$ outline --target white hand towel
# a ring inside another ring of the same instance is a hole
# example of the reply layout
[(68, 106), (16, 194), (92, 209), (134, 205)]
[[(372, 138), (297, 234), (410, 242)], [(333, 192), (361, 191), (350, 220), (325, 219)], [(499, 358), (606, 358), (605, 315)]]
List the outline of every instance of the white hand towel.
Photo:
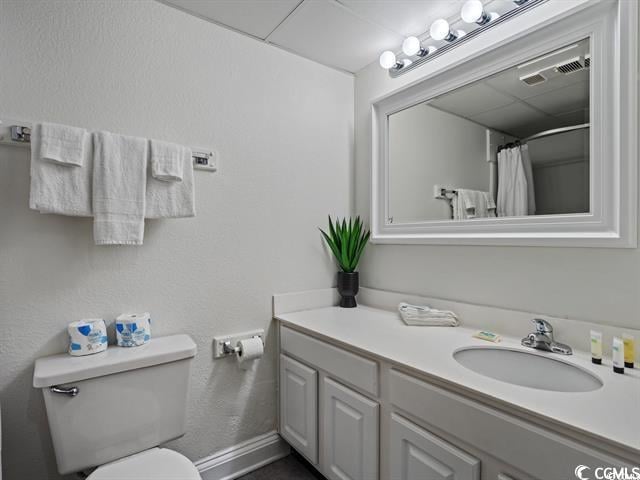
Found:
[(154, 140), (150, 140), (151, 169), (153, 178), (163, 181), (172, 182), (182, 182), (183, 178), (183, 159), (187, 148), (176, 144)]
[(45, 213), (73, 216), (92, 216), (92, 168), (93, 160), (90, 134), (84, 129), (53, 124), (35, 124), (32, 129), (31, 138), (31, 162), (30, 208)]
[(433, 309), (427, 306), (413, 305), (403, 302), (398, 305), (398, 309), (402, 319), (407, 325), (418, 326), (448, 326), (455, 327), (460, 324), (459, 320), (456, 314), (452, 311)]
[(491, 198), (489, 193), (484, 191), (464, 189), (458, 189), (457, 194), (464, 207), (463, 213), (467, 219), (478, 218), (482, 218), (495, 217), (495, 203)]
[(42, 123), (40, 127), (40, 157), (44, 160), (50, 161), (65, 165), (74, 166), (82, 166), (84, 159), (84, 138), (87, 133), (86, 129), (51, 123)]
[(145, 218), (169, 218), (192, 217), (196, 216), (195, 207), (195, 191), (192, 153), (191, 149), (182, 146), (180, 152), (181, 159), (180, 163), (181, 167), (182, 178), (182, 182), (170, 182), (158, 180), (151, 175), (147, 175)]
[(147, 140), (143, 138), (130, 137), (104, 132), (93, 133), (94, 142), (93, 208), (94, 212), (94, 240), (97, 245), (141, 245), (143, 241), (147, 161)]

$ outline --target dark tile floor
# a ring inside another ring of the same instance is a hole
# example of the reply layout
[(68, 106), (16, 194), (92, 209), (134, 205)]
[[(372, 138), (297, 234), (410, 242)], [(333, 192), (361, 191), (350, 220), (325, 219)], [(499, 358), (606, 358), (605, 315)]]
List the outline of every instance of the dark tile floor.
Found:
[(288, 456), (248, 474), (238, 478), (237, 480), (321, 480), (325, 478), (298, 454), (293, 452)]

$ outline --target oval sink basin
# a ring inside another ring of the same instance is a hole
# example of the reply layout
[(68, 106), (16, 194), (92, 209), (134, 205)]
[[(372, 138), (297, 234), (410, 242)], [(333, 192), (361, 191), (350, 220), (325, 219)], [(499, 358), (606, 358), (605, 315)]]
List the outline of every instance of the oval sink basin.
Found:
[(470, 347), (457, 350), (453, 355), (454, 359), (467, 368), (479, 374), (505, 382), (526, 387), (551, 391), (566, 392), (586, 392), (599, 389), (603, 384), (599, 378), (583, 369), (563, 361), (533, 353), (501, 347)]

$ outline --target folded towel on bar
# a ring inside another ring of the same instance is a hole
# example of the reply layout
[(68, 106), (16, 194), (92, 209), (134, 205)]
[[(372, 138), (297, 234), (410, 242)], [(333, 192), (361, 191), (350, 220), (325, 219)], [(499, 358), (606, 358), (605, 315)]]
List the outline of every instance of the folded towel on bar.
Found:
[(416, 326), (448, 326), (455, 327), (460, 324), (458, 317), (454, 312), (450, 311), (433, 309), (427, 306), (412, 305), (407, 303), (402, 302), (397, 306), (402, 319), (407, 325)]
[[(153, 172), (147, 176), (145, 218), (169, 218), (192, 217), (196, 216), (195, 205), (195, 189), (192, 152), (190, 148), (181, 146), (179, 152), (179, 167), (182, 181), (164, 181), (154, 178)], [(149, 168), (153, 169), (153, 165)]]
[(147, 159), (147, 139), (114, 134), (100, 131), (93, 134), (94, 148), (93, 199), (94, 223), (94, 240), (97, 245), (139, 245), (143, 244), (146, 185)]
[(458, 205), (454, 205), (454, 214), (457, 213), (458, 219), (487, 218), (496, 216), (496, 207), (495, 202), (492, 197), (488, 192), (475, 190), (463, 189), (458, 189), (456, 199)]
[(152, 177), (158, 180), (169, 182), (182, 182), (183, 178), (183, 159), (187, 148), (177, 144), (155, 140), (150, 140), (150, 147), (151, 169)]
[(33, 125), (31, 134), (30, 199), (29, 204), (30, 208), (45, 213), (73, 216), (92, 216), (92, 166), (93, 160), (91, 144), (91, 137), (85, 129), (50, 123), (43, 123)]

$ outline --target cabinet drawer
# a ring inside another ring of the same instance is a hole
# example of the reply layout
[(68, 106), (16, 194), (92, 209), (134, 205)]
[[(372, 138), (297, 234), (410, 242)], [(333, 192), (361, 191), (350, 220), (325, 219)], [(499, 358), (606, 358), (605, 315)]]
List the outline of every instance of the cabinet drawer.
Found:
[(311, 463), (316, 464), (318, 459), (317, 408), (318, 390), (317, 372), (310, 368), (284, 355), (280, 355), (280, 434), (299, 452), (306, 456)]
[(391, 417), (390, 444), (391, 448), (390, 459), (390, 478), (397, 480), (416, 480), (420, 479), (439, 480), (480, 480), (480, 460), (470, 455), (400, 416), (393, 413)]
[(600, 466), (630, 466), (614, 458), (534, 425), (503, 413), (395, 370), (391, 370), (390, 379), (390, 396), (392, 404), (456, 438), (463, 439), (467, 444), (479, 446), (485, 452), (539, 479), (575, 480), (574, 471), (577, 465), (585, 465), (593, 469)]
[(286, 327), (282, 326), (280, 332), (281, 349), (286, 352), (299, 358), (363, 390), (375, 396), (378, 396), (378, 364), (374, 361), (361, 357)]

